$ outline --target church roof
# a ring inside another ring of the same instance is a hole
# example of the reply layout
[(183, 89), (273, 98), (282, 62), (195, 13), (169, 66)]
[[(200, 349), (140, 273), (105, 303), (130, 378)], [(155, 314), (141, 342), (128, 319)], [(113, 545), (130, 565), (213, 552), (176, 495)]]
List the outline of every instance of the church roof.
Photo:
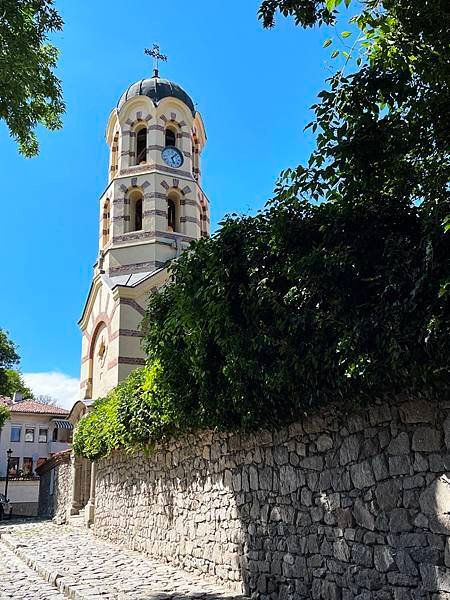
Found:
[(126, 101), (136, 96), (143, 95), (149, 97), (157, 105), (163, 98), (170, 97), (177, 98), (187, 105), (191, 111), (193, 116), (195, 116), (196, 110), (193, 102), (189, 95), (177, 84), (168, 80), (156, 77), (144, 79), (132, 84), (120, 98), (117, 106), (119, 110)]

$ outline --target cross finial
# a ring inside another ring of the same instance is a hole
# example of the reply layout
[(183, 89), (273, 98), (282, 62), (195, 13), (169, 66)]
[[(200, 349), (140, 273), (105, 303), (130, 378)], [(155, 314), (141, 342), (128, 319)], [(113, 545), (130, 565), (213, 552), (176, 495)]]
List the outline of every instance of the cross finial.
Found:
[(154, 43), (152, 49), (146, 48), (144, 49), (144, 53), (154, 58), (154, 70), (153, 77), (159, 77), (159, 71), (158, 67), (159, 65), (159, 61), (166, 62), (167, 60), (167, 56), (160, 53), (160, 47), (158, 43)]

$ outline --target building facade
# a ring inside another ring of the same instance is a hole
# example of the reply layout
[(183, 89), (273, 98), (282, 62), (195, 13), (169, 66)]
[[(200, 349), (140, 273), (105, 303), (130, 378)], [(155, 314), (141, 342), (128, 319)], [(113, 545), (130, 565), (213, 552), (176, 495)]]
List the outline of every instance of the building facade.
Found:
[(8, 462), (8, 450), (12, 451), (9, 460), (9, 483), (8, 494), (15, 514), (35, 514), (37, 509), (39, 485), (39, 480), (35, 470), (54, 454), (68, 449), (72, 436), (72, 425), (67, 419), (69, 411), (58, 407), (34, 401), (18, 399), (14, 401), (8, 398), (2, 397), (1, 402), (9, 407), (11, 416), (0, 431), (0, 492), (4, 493)]
[[(110, 156), (107, 186), (99, 201), (99, 250), (92, 283), (79, 324), (82, 332), (80, 399), (74, 406), (69, 417), (74, 424), (88, 411), (95, 399), (101, 397), (126, 378), (132, 370), (145, 364), (145, 355), (141, 347), (140, 326), (150, 295), (168, 281), (167, 264), (187, 248), (192, 241), (209, 236), (210, 229), (209, 202), (201, 187), (201, 154), (206, 142), (206, 134), (202, 119), (189, 95), (176, 83), (160, 78), (156, 69), (154, 76), (134, 83), (123, 94), (109, 117), (106, 132), (106, 140), (110, 150)], [(87, 504), (86, 521), (92, 522), (95, 490), (95, 466), (83, 459), (72, 457), (72, 492), (71, 515), (79, 515)]]
[(80, 322), (82, 334), (81, 385), (81, 400), (91, 400), (104, 395), (138, 366), (143, 365), (145, 357), (140, 345), (139, 325), (145, 311), (149, 294), (164, 284), (168, 276), (165, 266), (193, 241), (209, 234), (209, 202), (201, 187), (200, 156), (206, 140), (204, 125), (190, 97), (177, 84), (154, 76), (131, 85), (122, 96), (107, 122), (106, 139), (110, 149), (108, 183), (99, 203), (99, 251), (92, 284)]

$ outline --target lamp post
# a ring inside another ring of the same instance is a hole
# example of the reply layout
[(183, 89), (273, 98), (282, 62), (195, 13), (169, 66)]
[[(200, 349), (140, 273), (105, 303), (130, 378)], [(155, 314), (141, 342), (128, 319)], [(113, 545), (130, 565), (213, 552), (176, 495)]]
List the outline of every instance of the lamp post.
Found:
[(12, 453), (12, 451), (10, 448), (7, 452), (7, 468), (6, 472), (5, 489), (5, 493), (4, 493), (7, 503), (8, 501), (8, 491), (9, 477), (10, 461)]

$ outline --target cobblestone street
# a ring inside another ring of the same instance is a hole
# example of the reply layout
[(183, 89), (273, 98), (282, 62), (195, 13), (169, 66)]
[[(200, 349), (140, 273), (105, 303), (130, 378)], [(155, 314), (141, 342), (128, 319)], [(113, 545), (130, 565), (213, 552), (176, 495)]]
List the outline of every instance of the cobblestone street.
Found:
[(17, 557), (14, 553), (1, 544), (0, 547), (0, 600), (14, 599), (21, 600), (29, 600), (33, 599), (38, 600), (64, 600), (65, 597), (53, 586), (45, 581), (34, 571), (25, 565), (23, 561)]
[(0, 525), (0, 600), (13, 598), (23, 600), (61, 600), (66, 597), (78, 600), (181, 600), (185, 598), (195, 598), (201, 600), (237, 600), (237, 596), (196, 574), (183, 572), (166, 564), (159, 563), (137, 553), (114, 546), (95, 538), (90, 531), (79, 528), (55, 525), (50, 522)]

